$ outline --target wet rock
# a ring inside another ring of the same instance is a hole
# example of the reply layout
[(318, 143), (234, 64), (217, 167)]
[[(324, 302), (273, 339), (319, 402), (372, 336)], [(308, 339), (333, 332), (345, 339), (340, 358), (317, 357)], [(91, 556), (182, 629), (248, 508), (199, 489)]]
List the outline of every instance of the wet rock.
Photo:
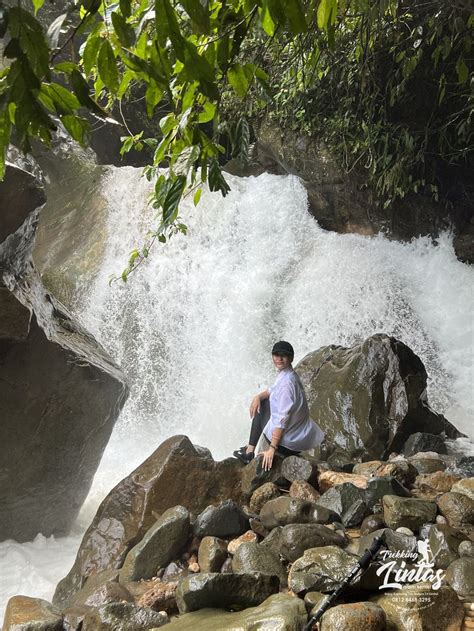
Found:
[(315, 502), (320, 498), (320, 494), (312, 485), (307, 482), (300, 480), (295, 480), (291, 485), (289, 491), (289, 497), (296, 499), (313, 502)]
[(278, 526), (271, 530), (271, 531), (260, 544), (260, 545), (269, 547), (273, 550), (279, 555), (280, 549), (280, 543), (282, 527)]
[(232, 568), (234, 573), (239, 574), (244, 574), (259, 573), (270, 576), (278, 576), (281, 585), (286, 585), (286, 572), (281, 562), (277, 553), (269, 546), (263, 546), (254, 542), (248, 542), (241, 545), (236, 551), (232, 561)]
[(384, 533), (386, 549), (392, 552), (414, 553), (417, 549), (417, 538), (412, 534), (410, 535), (393, 530), (389, 528), (374, 531), (360, 538), (358, 546), (358, 554), (361, 555), (368, 549), (369, 549), (374, 539)]
[(202, 510), (211, 503), (230, 498), (241, 501), (239, 480), (242, 467), (236, 459), (230, 458), (221, 462), (216, 462), (208, 456), (197, 451), (186, 436), (175, 436), (168, 439), (143, 463), (113, 489), (101, 504), (91, 525), (85, 534), (73, 567), (67, 577), (60, 582), (55, 593), (54, 602), (65, 607), (72, 595), (82, 587), (86, 578), (107, 568), (120, 568), (129, 549), (144, 536), (146, 532), (156, 521), (156, 517), (168, 509), (179, 504), (196, 513)]
[(231, 500), (225, 500), (217, 506), (208, 506), (198, 517), (194, 526), (194, 532), (197, 537), (212, 536), (221, 538), (238, 536), (249, 530), (249, 523), (248, 518), (237, 503)]
[(268, 598), (258, 606), (247, 608), (239, 612), (224, 612), (220, 609), (207, 609), (186, 614), (172, 621), (168, 626), (169, 631), (222, 631), (226, 629), (234, 629), (240, 631), (253, 631), (266, 628), (272, 631), (300, 631), (307, 620), (303, 601), (287, 594), (275, 594)]
[(177, 610), (176, 599), (175, 594), (178, 582), (168, 582), (156, 581), (153, 586), (146, 591), (137, 601), (138, 606), (152, 609), (155, 611), (166, 611), (167, 613), (171, 613)]
[(303, 458), (296, 456), (289, 456), (284, 459), (281, 469), (282, 476), (289, 482), (293, 482), (297, 480), (309, 481), (312, 477), (313, 473), (313, 468), (309, 462)]
[(334, 546), (326, 546), (306, 550), (302, 556), (294, 562), (290, 570), (288, 578), (288, 584), (291, 590), (297, 594), (304, 591), (312, 590), (324, 592), (329, 592), (336, 588), (346, 575), (353, 567), (358, 558), (356, 555), (353, 555), (338, 547)]
[(410, 629), (410, 631), (455, 631), (459, 630), (464, 616), (463, 607), (454, 590), (447, 586), (443, 586), (437, 590), (431, 590), (431, 583), (419, 583), (415, 585), (405, 586), (395, 592), (388, 592), (370, 599), (384, 609), (387, 617), (387, 629)]
[(446, 469), (446, 465), (441, 459), (437, 458), (420, 458), (415, 456), (409, 459), (410, 463), (416, 468), (419, 474), (428, 474), (433, 473), (439, 471), (443, 471)]
[(261, 510), (261, 519), (264, 526), (270, 530), (278, 526), (283, 526), (294, 523), (327, 523), (338, 520), (339, 516), (333, 511), (313, 503), (295, 499), (288, 497), (281, 497), (272, 500), (266, 503)]
[(267, 536), (269, 532), (263, 525), (260, 518), (258, 517), (249, 517), (249, 523), (250, 527), (255, 534), (263, 538)]
[[(18, 541), (31, 541), (39, 531), (46, 535), (67, 535), (90, 488), (93, 477), (116, 420), (128, 394), (124, 375), (106, 352), (66, 309), (47, 291), (33, 261), (32, 254), (39, 214), (31, 205), (26, 220), (22, 201), (23, 189), (12, 192), (19, 195), (19, 204), (5, 207), (5, 183), (0, 183), (0, 207), (6, 211), (0, 220), (0, 306), (2, 314), (0, 329), (0, 442), (3, 447), (0, 480), (0, 495), (2, 499), (2, 518), (0, 522), (0, 540), (12, 538)], [(37, 203), (38, 197), (32, 189), (30, 203)], [(6, 236), (7, 231), (18, 227), (15, 233)]]
[(402, 454), (408, 457), (414, 455), (419, 452), (426, 452), (431, 451), (440, 454), (447, 454), (447, 448), (443, 439), (438, 435), (421, 432), (416, 432), (407, 439), (401, 451)]
[(187, 577), (179, 583), (176, 593), (176, 599), (180, 613), (185, 613), (209, 607), (225, 608), (239, 606), (244, 608), (253, 607), (261, 603), (272, 594), (278, 592), (279, 586), (279, 580), (277, 576), (267, 576), (260, 574), (230, 574), (203, 573)]
[(46, 197), (42, 183), (37, 178), (34, 174), (16, 166), (8, 162), (4, 179), (0, 183), (0, 205), (2, 208), (2, 216), (0, 224), (0, 243), (4, 241), (8, 236), (16, 232), (34, 209), (42, 206), (46, 201)]
[(161, 572), (158, 573), (163, 581), (175, 581), (189, 574), (188, 566), (182, 561), (176, 562), (171, 562), (165, 569), (161, 576)]
[(474, 558), (470, 557), (461, 557), (450, 564), (446, 571), (445, 580), (456, 592), (461, 597), (473, 600), (474, 596)]
[(202, 572), (219, 572), (228, 555), (226, 542), (216, 537), (207, 536), (203, 538), (199, 547), (198, 556), (198, 560), (199, 566)]
[(426, 498), (436, 499), (436, 497), (443, 493), (449, 492), (454, 484), (459, 480), (459, 477), (444, 471), (440, 471), (428, 474), (421, 474), (417, 476), (414, 485), (414, 493)]
[(256, 489), (253, 493), (250, 500), (250, 510), (255, 513), (259, 513), (263, 505), (268, 501), (275, 498), (279, 497), (281, 493), (280, 493), (279, 489), (275, 484), (271, 482), (267, 482), (261, 486)]
[(304, 598), (304, 602), (307, 610), (311, 615), (316, 612), (318, 608), (322, 602), (327, 596), (321, 592), (317, 591), (310, 591), (305, 594)]
[(373, 477), (369, 479), (366, 490), (366, 500), (368, 505), (372, 506), (381, 500), (384, 495), (394, 495), (402, 497), (408, 497), (412, 494), (395, 478), (390, 476), (384, 477)]
[(345, 527), (353, 527), (358, 526), (369, 512), (364, 491), (350, 483), (343, 483), (329, 489), (321, 496), (317, 502), (317, 506), (322, 506), (336, 513), (340, 516), (341, 521)]
[(385, 463), (384, 463), (375, 470), (374, 475), (380, 477), (384, 477), (389, 476), (394, 478), (402, 485), (409, 488), (414, 482), (418, 473), (414, 466), (409, 462), (403, 459), (401, 459)]
[(434, 521), (436, 514), (436, 504), (433, 502), (419, 499), (409, 498), (404, 498), (388, 495), (383, 498), (384, 520), (388, 527), (395, 529), (401, 526), (408, 527), (415, 532), (418, 532), (421, 526), (425, 523)]
[(357, 463), (354, 465), (352, 473), (355, 474), (367, 477), (367, 478), (375, 474), (379, 467), (386, 465), (382, 460), (372, 460), (365, 462)]
[(318, 478), (318, 485), (321, 492), (322, 493), (335, 486), (345, 483), (350, 483), (359, 488), (364, 489), (367, 487), (368, 479), (366, 476), (350, 473), (331, 471), (321, 472)]
[(290, 524), (282, 528), (280, 535), (280, 553), (283, 558), (290, 562), (294, 562), (303, 555), (305, 550), (309, 548), (314, 548), (332, 545), (334, 546), (345, 547), (347, 544), (345, 537), (322, 525), (318, 524)]
[(243, 498), (247, 501), (257, 488), (268, 482), (272, 482), (281, 487), (287, 487), (288, 483), (282, 475), (281, 469), (284, 458), (278, 454), (275, 454), (272, 467), (268, 472), (262, 469), (261, 462), (261, 458), (255, 458), (247, 465), (241, 468), (241, 486)]
[(99, 607), (108, 603), (124, 601), (127, 602), (133, 602), (133, 597), (125, 587), (114, 581), (106, 581), (100, 584), (96, 584), (88, 581), (84, 587), (77, 593), (74, 599), (74, 606)]
[(307, 393), (311, 416), (320, 426), (326, 435), (326, 443), (345, 452), (349, 458), (363, 459), (384, 457), (393, 451), (398, 451), (413, 431), (429, 431), (435, 435), (445, 431), (448, 437), (459, 437), (460, 433), (442, 416), (434, 413), (427, 405), (426, 394), (427, 375), (423, 364), (418, 356), (400, 341), (383, 334), (377, 334), (350, 348), (327, 346), (307, 355), (296, 367)]
[(462, 456), (456, 466), (456, 472), (463, 477), (474, 477), (474, 456)]
[(383, 529), (385, 527), (385, 523), (382, 516), (378, 515), (368, 515), (363, 521), (360, 528), (361, 537), (377, 530)]
[(168, 615), (156, 612), (151, 609), (139, 607), (128, 603), (110, 603), (97, 609), (91, 610), (84, 618), (81, 631), (139, 631), (157, 628), (165, 625), (168, 621)]
[(141, 541), (128, 552), (120, 573), (119, 581), (123, 583), (153, 578), (160, 568), (164, 567), (180, 552), (187, 542), (190, 532), (190, 518), (188, 510), (181, 506), (176, 506), (165, 511), (157, 521), (146, 533)]
[(3, 624), (2, 631), (62, 631), (63, 627), (61, 613), (50, 603), (42, 599), (28, 597), (19, 595), (13, 597), (8, 601)]
[(458, 556), (458, 550), (461, 542), (465, 540), (466, 536), (459, 531), (447, 525), (435, 525), (430, 528), (428, 536), (428, 540), (430, 545), (431, 551), (436, 567), (446, 569)]
[(447, 520), (449, 524), (454, 527), (460, 527), (464, 525), (469, 525), (474, 523), (474, 500), (464, 494), (452, 492), (448, 492), (439, 497), (437, 501), (438, 506), (441, 513)]
[(85, 617), (90, 611), (90, 607), (84, 606), (72, 606), (65, 609), (62, 613), (63, 623), (63, 627), (64, 631), (77, 631), (81, 629), (83, 621)]
[(368, 602), (356, 602), (358, 603), (344, 604), (333, 607), (323, 615), (320, 626), (321, 631), (360, 631), (385, 631), (387, 622), (384, 610), (376, 604)]
[(450, 490), (453, 492), (460, 493), (466, 495), (474, 501), (474, 477), (464, 479), (454, 483)]
[(458, 553), (460, 557), (474, 557), (474, 542), (472, 541), (462, 541), (459, 546)]
[(227, 552), (233, 556), (242, 543), (253, 542), (258, 542), (258, 538), (255, 532), (250, 530), (245, 533), (239, 537), (230, 541), (227, 547)]

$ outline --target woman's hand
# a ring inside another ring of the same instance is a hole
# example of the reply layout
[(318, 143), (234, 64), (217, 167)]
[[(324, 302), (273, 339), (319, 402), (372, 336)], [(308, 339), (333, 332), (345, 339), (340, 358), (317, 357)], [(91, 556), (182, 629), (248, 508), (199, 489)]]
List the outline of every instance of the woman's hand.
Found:
[(262, 456), (262, 467), (264, 471), (268, 471), (271, 469), (273, 461), (275, 451), (273, 448), (269, 448), (266, 450), (258, 453), (258, 456)]
[(250, 411), (250, 417), (253, 419), (257, 412), (260, 412), (260, 396), (256, 395), (252, 400), (249, 411)]

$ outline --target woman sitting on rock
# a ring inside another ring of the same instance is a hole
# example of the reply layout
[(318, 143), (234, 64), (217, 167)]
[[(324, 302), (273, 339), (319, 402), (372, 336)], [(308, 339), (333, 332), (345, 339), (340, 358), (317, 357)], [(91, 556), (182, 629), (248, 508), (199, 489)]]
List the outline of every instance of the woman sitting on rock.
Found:
[(284, 456), (297, 455), (302, 451), (310, 449), (320, 444), (324, 438), (324, 434), (317, 424), (310, 419), (308, 406), (303, 386), (292, 366), (294, 355), (293, 347), (287, 341), (279, 341), (272, 348), (272, 360), (279, 373), (273, 386), (256, 395), (253, 399), (250, 406), (250, 415), (252, 422), (249, 441), (247, 445), (232, 454), (247, 465), (254, 457), (254, 453), (258, 442), (261, 437), (260, 451), (257, 455), (262, 456), (263, 470), (271, 470), (275, 451)]

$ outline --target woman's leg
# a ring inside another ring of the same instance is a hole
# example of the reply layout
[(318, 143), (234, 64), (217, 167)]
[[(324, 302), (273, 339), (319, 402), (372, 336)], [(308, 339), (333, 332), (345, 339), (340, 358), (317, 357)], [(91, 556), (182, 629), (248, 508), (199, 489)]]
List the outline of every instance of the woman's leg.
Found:
[(247, 446), (246, 453), (251, 453), (255, 451), (256, 446), (270, 417), (270, 406), (269, 399), (263, 399), (260, 404), (260, 411), (256, 413), (252, 421), (249, 442)]

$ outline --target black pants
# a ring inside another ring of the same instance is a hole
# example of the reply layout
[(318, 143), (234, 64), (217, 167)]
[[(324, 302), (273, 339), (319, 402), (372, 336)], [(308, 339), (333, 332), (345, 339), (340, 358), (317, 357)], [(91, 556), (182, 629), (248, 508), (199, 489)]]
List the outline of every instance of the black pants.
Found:
[[(249, 445), (256, 447), (259, 440), (263, 432), (263, 430), (270, 417), (270, 406), (269, 399), (263, 399), (260, 404), (260, 411), (256, 413), (252, 421), (249, 441)], [(297, 455), (300, 453), (278, 445), (277, 452), (284, 456)], [(265, 435), (263, 439), (266, 439)]]

